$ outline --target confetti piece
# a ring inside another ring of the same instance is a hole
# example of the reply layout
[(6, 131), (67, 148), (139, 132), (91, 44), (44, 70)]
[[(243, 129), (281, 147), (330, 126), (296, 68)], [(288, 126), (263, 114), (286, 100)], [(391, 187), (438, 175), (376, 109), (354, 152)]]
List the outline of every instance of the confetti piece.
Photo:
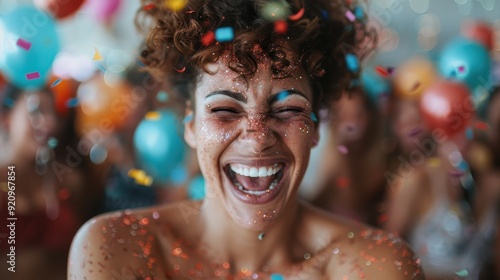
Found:
[(57, 148), (58, 142), (58, 140), (54, 137), (50, 137), (48, 140), (47, 145), (48, 143), (49, 148), (54, 149), (56, 146)]
[(467, 277), (468, 275), (468, 271), (465, 269), (462, 270), (454, 273), (458, 276), (461, 277)]
[(218, 42), (229, 42), (233, 40), (234, 38), (234, 32), (233, 27), (227, 26), (229, 27), (221, 27), (215, 30), (215, 37)]
[(187, 3), (187, 0), (165, 0), (164, 2), (164, 6), (169, 9), (173, 11), (173, 12), (177, 12), (183, 9)]
[(488, 130), (488, 124), (484, 122), (478, 121), (477, 121), (474, 126), (478, 129), (481, 130)]
[(152, 185), (153, 179), (151, 177), (147, 176), (143, 177), (145, 178), (137, 179), (136, 178), (135, 183), (140, 185), (148, 187)]
[(459, 66), (458, 68), (458, 72), (461, 73), (465, 72), (466, 68), (465, 66)]
[(350, 21), (353, 22), (356, 18), (356, 16), (351, 12), (353, 11), (347, 10), (345, 13), (346, 18)]
[(339, 145), (337, 148), (337, 149), (340, 153), (345, 155), (348, 154), (349, 151), (347, 147), (343, 145)]
[(276, 33), (280, 34), (284, 34), (286, 33), (288, 29), (288, 25), (286, 21), (282, 20), (279, 20), (274, 22), (274, 29)]
[(168, 101), (169, 97), (167, 93), (163, 91), (160, 91), (156, 96), (156, 100), (160, 102), (164, 102)]
[(193, 120), (193, 114), (191, 114), (187, 115), (183, 120), (182, 123), (184, 124), (189, 122)]
[(75, 107), (79, 104), (79, 100), (76, 98), (72, 98), (67, 100), (66, 105), (67, 108), (71, 108)]
[(212, 31), (208, 31), (202, 36), (201, 41), (204, 46), (207, 46), (211, 44), (215, 41), (215, 33)]
[(326, 10), (322, 10), (322, 15), (323, 19), (328, 19), (329, 15), (328, 11)]
[(40, 73), (38, 72), (34, 72), (26, 74), (26, 78), (29, 80), (39, 79), (40, 77)]
[(149, 3), (151, 4), (148, 4), (144, 6), (143, 5), (143, 10), (148, 11), (152, 10), (152, 9), (156, 8), (156, 5), (153, 3)]
[(303, 8), (301, 8), (297, 13), (289, 16), (288, 18), (292, 21), (297, 21), (303, 17), (304, 15), (305, 9)]
[(55, 80), (51, 85), (50, 88), (52, 88), (58, 85), (61, 81), (61, 79), (59, 79)]
[(178, 69), (174, 67), (174, 70), (179, 73), (184, 73), (186, 71), (186, 67), (185, 67)]
[(95, 52), (93, 57), (93, 61), (101, 61), (103, 59), (97, 48), (95, 48)]
[(473, 139), (474, 134), (473, 129), (469, 127), (469, 128), (466, 129), (465, 134), (467, 140), (469, 140)]
[(105, 67), (100, 64), (98, 64), (98, 68), (103, 72), (106, 72), (107, 71)]
[(313, 122), (317, 122), (318, 121), (317, 117), (315, 113), (311, 112), (310, 117)]
[(364, 17), (364, 12), (362, 8), (358, 6), (354, 9), (354, 14), (356, 18), (361, 19), (365, 18)]
[(346, 54), (345, 58), (346, 60), (347, 67), (351, 72), (355, 72), (359, 71), (359, 67), (360, 67), (358, 59), (355, 54)]
[(428, 166), (431, 167), (439, 167), (441, 164), (441, 159), (437, 157), (432, 157), (428, 159)]
[(135, 178), (142, 175), (143, 176), (145, 176), (145, 172), (141, 170), (137, 169), (130, 169), (127, 175), (131, 178), (132, 178), (136, 179)]
[(145, 115), (145, 119), (150, 120), (156, 120), (160, 119), (160, 114), (157, 112), (149, 112)]
[(58, 196), (60, 200), (67, 200), (71, 195), (71, 194), (67, 188), (63, 188), (58, 192)]
[(32, 44), (28, 41), (21, 38), (19, 38), (16, 44), (20, 47), (26, 50), (27, 51), (29, 51), (31, 47)]
[(388, 77), (389, 73), (384, 67), (380, 66), (376, 66), (375, 69), (376, 71), (380, 76), (384, 78)]
[(390, 75), (392, 75), (394, 73), (395, 69), (394, 67), (388, 67), (387, 70)]
[(144, 67), (145, 65), (141, 60), (137, 60), (137, 65), (141, 66), (139, 67)]
[(271, 274), (270, 276), (270, 280), (285, 280), (284, 276), (281, 274)]

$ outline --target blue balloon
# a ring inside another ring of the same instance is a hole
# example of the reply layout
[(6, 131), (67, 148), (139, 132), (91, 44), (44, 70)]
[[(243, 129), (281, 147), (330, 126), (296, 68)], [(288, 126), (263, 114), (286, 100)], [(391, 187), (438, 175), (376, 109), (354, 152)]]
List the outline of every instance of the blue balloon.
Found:
[(389, 94), (391, 89), (388, 80), (383, 78), (372, 69), (368, 68), (363, 71), (361, 75), (361, 81), (364, 92), (368, 95), (369, 99), (375, 104), (379, 104), (381, 96), (385, 94)]
[(488, 51), (484, 46), (477, 42), (463, 38), (459, 38), (449, 43), (443, 50), (440, 58), (439, 67), (439, 71), (444, 77), (461, 81), (468, 85), (472, 92), (479, 87), (489, 88), (491, 85), (491, 60)]
[(134, 133), (134, 147), (138, 162), (143, 170), (156, 181), (163, 183), (167, 183), (172, 177), (174, 171), (179, 164), (184, 161), (185, 151), (185, 145), (183, 140), (181, 122), (177, 119), (176, 114), (168, 110), (160, 110), (158, 113), (158, 118), (146, 118), (140, 122)]
[(203, 176), (200, 175), (193, 178), (188, 187), (188, 197), (192, 200), (201, 200), (205, 198), (205, 180)]
[(0, 69), (8, 80), (18, 87), (25, 89), (36, 89), (44, 86), (49, 78), (50, 70), (55, 57), (60, 49), (60, 41), (56, 29), (55, 21), (49, 14), (28, 6), (23, 7), (18, 7), (0, 16)]

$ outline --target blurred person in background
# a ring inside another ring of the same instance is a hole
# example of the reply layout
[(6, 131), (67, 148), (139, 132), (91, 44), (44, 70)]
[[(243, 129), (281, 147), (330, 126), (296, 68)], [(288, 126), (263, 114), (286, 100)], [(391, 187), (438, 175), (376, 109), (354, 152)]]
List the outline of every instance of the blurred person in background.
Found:
[(317, 186), (314, 197), (309, 198), (312, 204), (332, 213), (375, 226), (379, 224), (381, 203), (385, 195), (385, 184), (384, 173), (386, 166), (385, 155), (381, 145), (383, 133), (381, 115), (376, 106), (360, 87), (354, 87), (331, 104), (331, 117), (320, 142), (325, 142), (318, 146), (320, 159), (314, 164), (316, 168), (308, 170), (302, 188), (308, 188), (308, 186)]
[[(92, 188), (84, 161), (75, 157), (70, 151), (74, 149), (75, 137), (73, 126), (72, 112), (62, 116), (55, 105), (53, 92), (47, 88), (31, 91), (22, 90), (8, 84), (0, 93), (0, 172), (5, 175), (10, 166), (14, 167), (15, 174), (15, 215), (16, 219), (15, 238), (16, 273), (12, 273), (4, 268), (0, 273), (0, 279), (65, 279), (67, 256), (71, 241), (79, 226), (91, 216), (97, 214), (90, 209), (96, 201), (92, 199), (93, 194), (89, 194)], [(0, 216), (5, 222), (9, 216), (7, 209), (7, 191), (2, 187)], [(0, 239), (1, 261), (5, 266), (11, 244), (7, 244), (7, 239)], [(5, 226), (0, 231), (6, 237), (9, 233)], [(4, 175), (2, 181), (6, 181)]]

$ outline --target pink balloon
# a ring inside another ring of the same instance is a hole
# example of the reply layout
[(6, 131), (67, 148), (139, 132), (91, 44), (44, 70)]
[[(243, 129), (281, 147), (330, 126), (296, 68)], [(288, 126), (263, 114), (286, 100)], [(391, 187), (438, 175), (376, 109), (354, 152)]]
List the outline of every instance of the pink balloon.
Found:
[(87, 0), (87, 5), (86, 3), (87, 8), (97, 20), (104, 22), (110, 21), (120, 8), (122, 0)]

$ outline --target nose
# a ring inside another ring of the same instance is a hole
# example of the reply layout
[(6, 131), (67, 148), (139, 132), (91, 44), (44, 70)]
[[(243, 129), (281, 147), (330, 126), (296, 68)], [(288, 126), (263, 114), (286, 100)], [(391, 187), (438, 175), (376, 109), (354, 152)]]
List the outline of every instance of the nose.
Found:
[(248, 117), (243, 131), (240, 137), (240, 142), (243, 143), (243, 147), (248, 148), (249, 152), (256, 153), (260, 153), (264, 151), (268, 148), (276, 144), (278, 138), (276, 134), (270, 126), (269, 119), (263, 114), (256, 114)]

